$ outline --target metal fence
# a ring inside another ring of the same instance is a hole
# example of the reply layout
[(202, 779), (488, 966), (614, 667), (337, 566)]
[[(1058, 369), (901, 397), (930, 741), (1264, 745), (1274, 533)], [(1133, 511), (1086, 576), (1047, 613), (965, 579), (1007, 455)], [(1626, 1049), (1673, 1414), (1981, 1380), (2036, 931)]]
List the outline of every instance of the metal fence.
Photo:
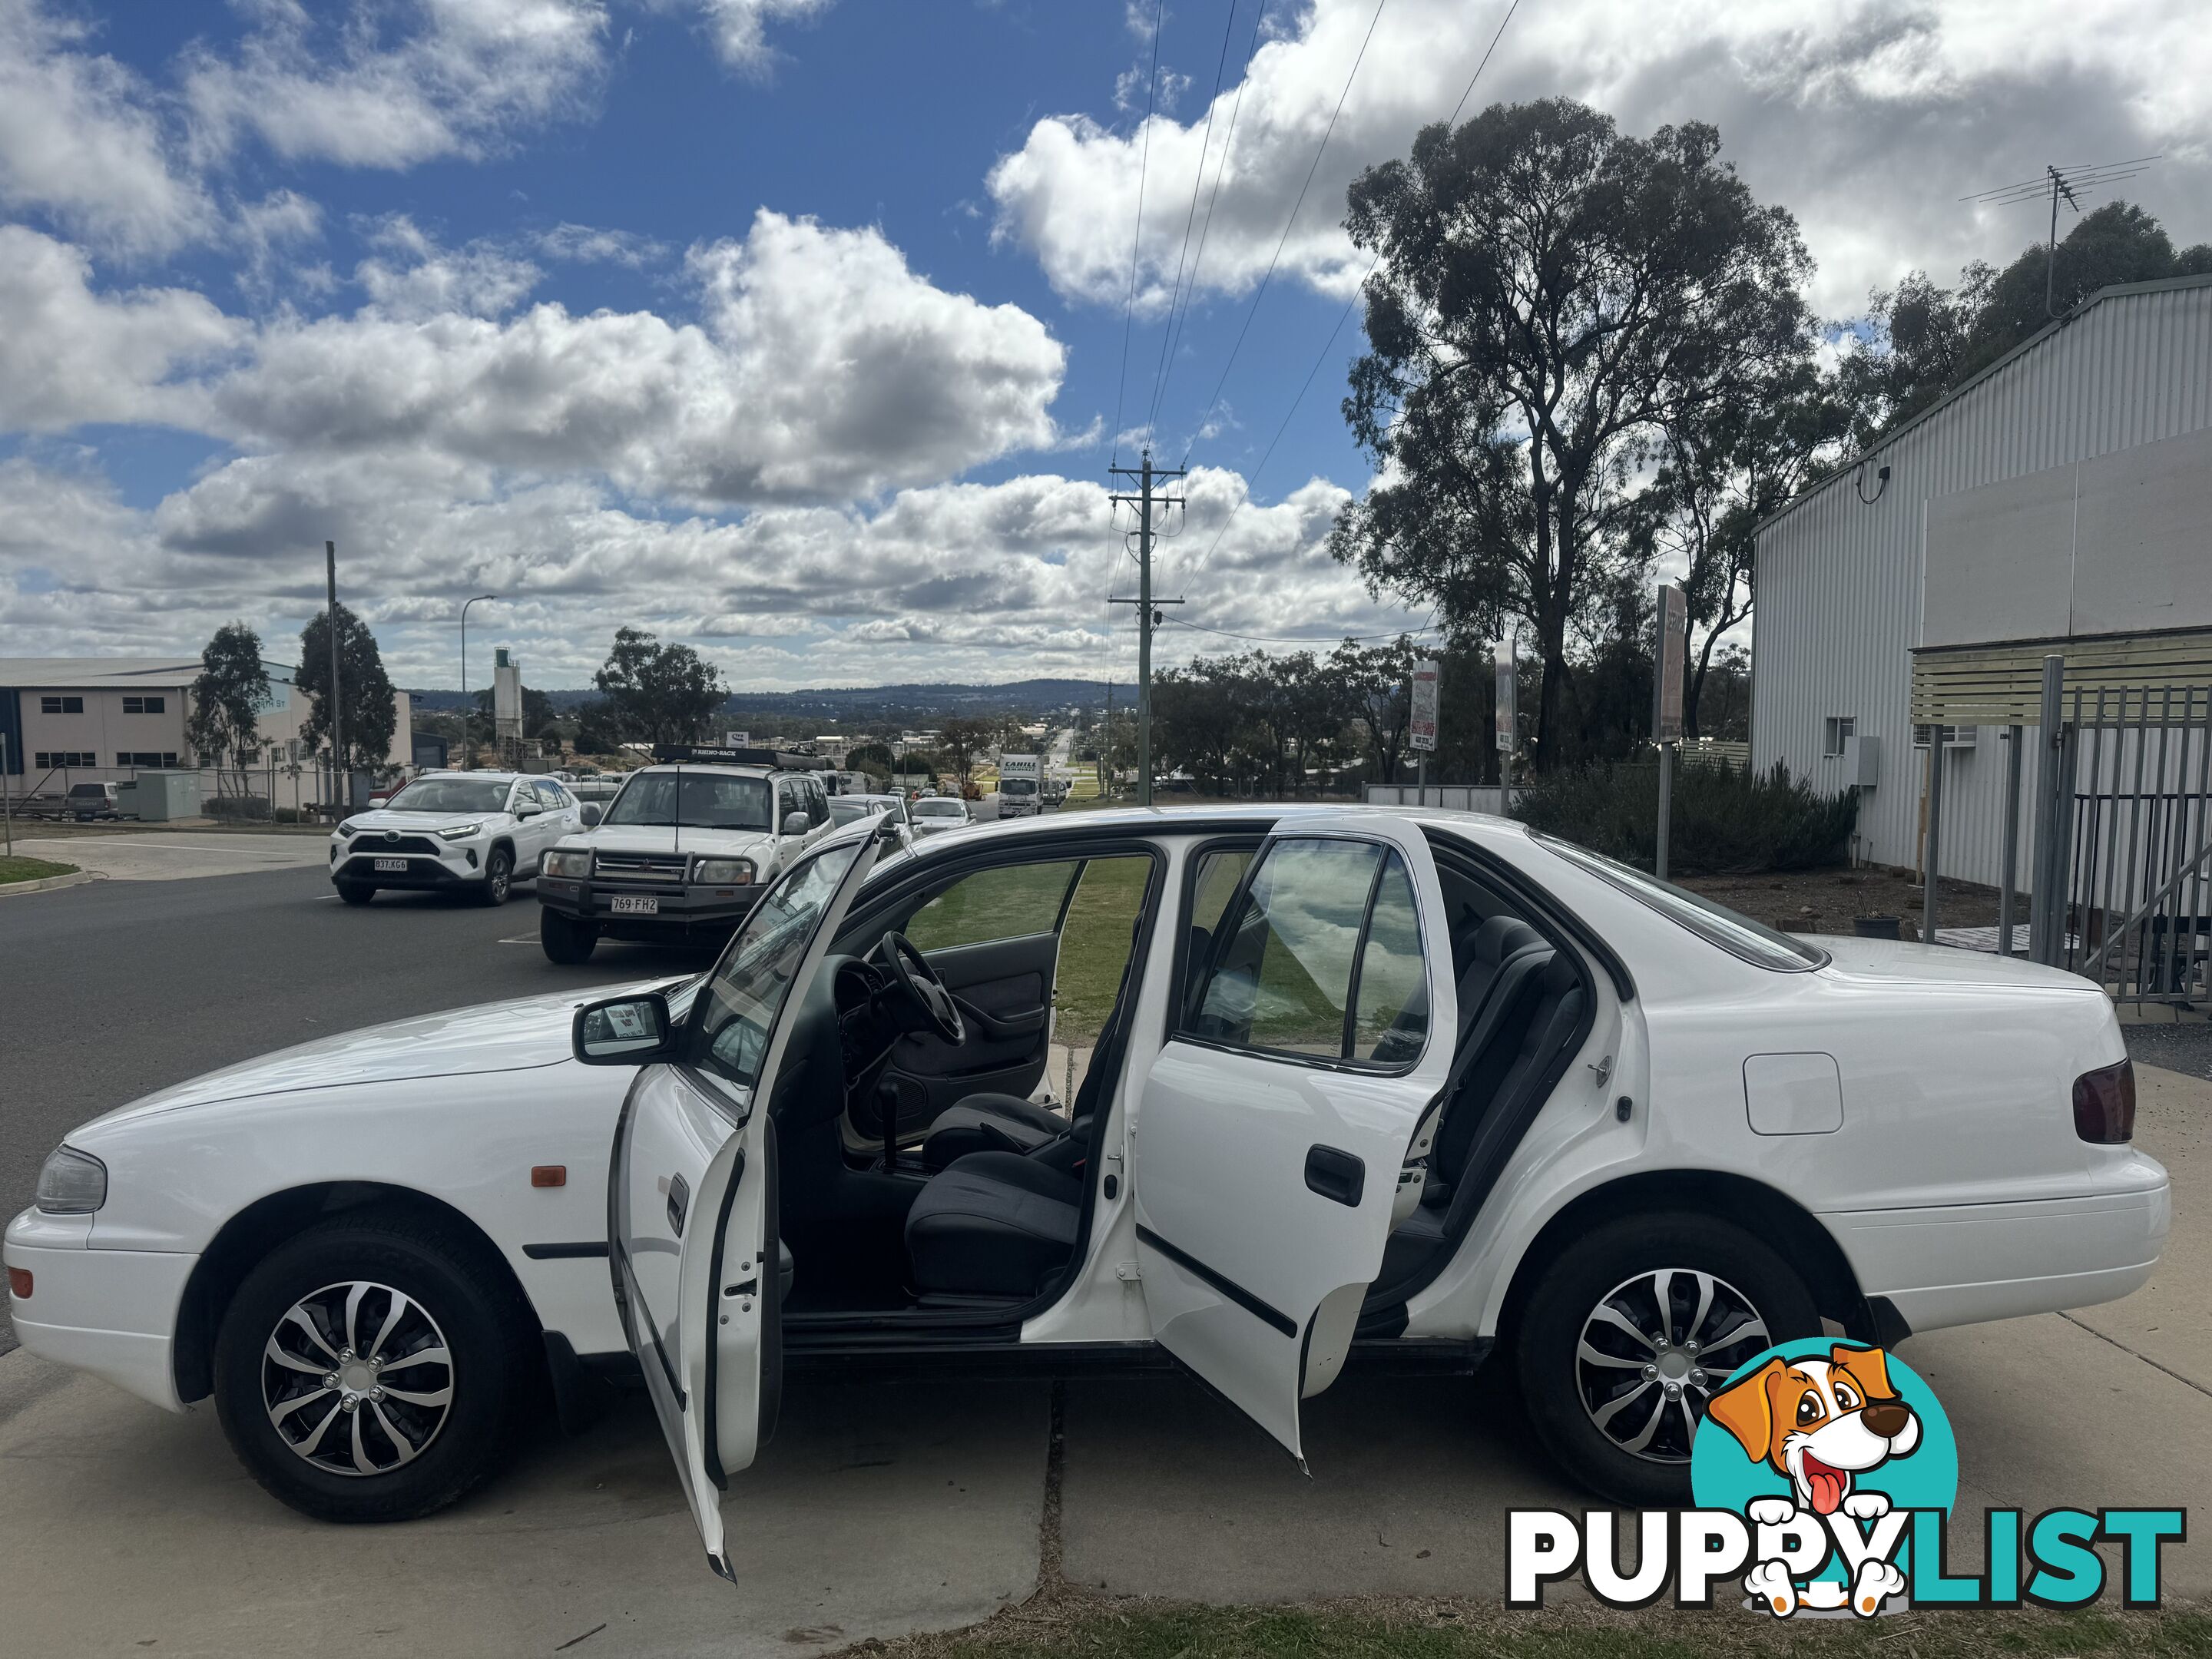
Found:
[[(1365, 801), (1370, 805), (1417, 805), (1498, 815), (1501, 811), (1501, 786), (1387, 784), (1366, 785)], [(1517, 802), (1523, 792), (1517, 785), (1513, 793)]]

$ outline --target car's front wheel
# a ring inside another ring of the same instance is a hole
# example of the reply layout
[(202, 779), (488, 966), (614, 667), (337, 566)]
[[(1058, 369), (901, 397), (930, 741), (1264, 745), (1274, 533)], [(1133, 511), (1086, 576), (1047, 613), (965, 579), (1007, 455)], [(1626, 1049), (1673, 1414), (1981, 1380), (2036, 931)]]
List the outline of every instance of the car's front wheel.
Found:
[(540, 941), (545, 956), (554, 963), (564, 965), (577, 965), (586, 962), (593, 952), (598, 935), (596, 927), (591, 922), (573, 918), (550, 909), (540, 909)]
[(1769, 1346), (1820, 1332), (1816, 1304), (1802, 1277), (1770, 1246), (1746, 1230), (1695, 1212), (1668, 1212), (1623, 1218), (1584, 1233), (1544, 1269), (1521, 1304), (1513, 1357), (1523, 1402), (1537, 1436), (1572, 1478), (1608, 1500), (1638, 1509), (1681, 1506), (1690, 1503), (1690, 1444), (1708, 1400), (1735, 1369)]
[(345, 1522), (411, 1520), (450, 1505), (489, 1474), (508, 1452), (532, 1376), (532, 1320), (517, 1290), (489, 1250), (459, 1230), (401, 1212), (376, 1212), (326, 1222), (281, 1244), (245, 1278), (225, 1312), (216, 1341), (215, 1393), (219, 1418), (234, 1450), (256, 1480), (281, 1501), (314, 1518)]
[(513, 854), (504, 848), (495, 848), (487, 854), (484, 876), (479, 890), (479, 899), (483, 905), (495, 907), (504, 904), (510, 894), (514, 871)]
[(375, 890), (372, 885), (356, 881), (342, 881), (333, 884), (337, 895), (343, 902), (350, 906), (363, 906), (371, 902), (374, 896)]

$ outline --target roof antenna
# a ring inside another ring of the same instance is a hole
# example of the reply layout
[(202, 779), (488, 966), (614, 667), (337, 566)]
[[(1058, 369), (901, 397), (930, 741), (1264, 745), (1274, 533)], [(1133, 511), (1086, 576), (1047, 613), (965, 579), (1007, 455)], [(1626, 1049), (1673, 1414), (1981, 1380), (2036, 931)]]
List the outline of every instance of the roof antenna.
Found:
[(2043, 176), (1958, 198), (1980, 206), (1998, 207), (2049, 198), (2050, 222), (2046, 264), (2046, 315), (2055, 319), (2060, 315), (2055, 306), (2055, 260), (2058, 209), (2062, 199), (2079, 216), (2081, 211), (2081, 198), (2142, 172), (2162, 158), (2162, 154), (2106, 163), (2063, 167), (2048, 165)]

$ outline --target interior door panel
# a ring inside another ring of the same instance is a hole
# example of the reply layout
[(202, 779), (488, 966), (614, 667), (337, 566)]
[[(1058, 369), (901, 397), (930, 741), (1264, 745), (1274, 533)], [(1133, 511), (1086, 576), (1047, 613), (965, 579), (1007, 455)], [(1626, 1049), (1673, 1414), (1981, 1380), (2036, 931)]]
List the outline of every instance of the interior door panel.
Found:
[[(967, 1044), (956, 1049), (929, 1033), (913, 1034), (901, 1039), (884, 1077), (898, 1092), (901, 1133), (921, 1132), (942, 1111), (970, 1094), (987, 1091), (1029, 1097), (1043, 1076), (1050, 1035), (1050, 995), (1057, 963), (1059, 936), (1049, 932), (1027, 937), (927, 951), (927, 959), (961, 1003), (969, 1033)], [(874, 1101), (854, 1104), (855, 1126), (865, 1134), (881, 1132)]]

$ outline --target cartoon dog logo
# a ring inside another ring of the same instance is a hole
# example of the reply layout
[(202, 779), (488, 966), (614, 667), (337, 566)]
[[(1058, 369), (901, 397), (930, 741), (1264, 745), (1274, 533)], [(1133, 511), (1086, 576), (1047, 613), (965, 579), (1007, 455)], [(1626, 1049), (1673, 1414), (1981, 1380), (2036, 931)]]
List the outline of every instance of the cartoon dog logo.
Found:
[[(1796, 1501), (1776, 1498), (1753, 1498), (1746, 1511), (1754, 1523), (1781, 1527), (1802, 1516), (1816, 1530), (1838, 1511), (1855, 1521), (1873, 1521), (1890, 1512), (1891, 1500), (1881, 1491), (1856, 1489), (1858, 1479), (1893, 1459), (1911, 1455), (1923, 1439), (1920, 1419), (1891, 1384), (1884, 1351), (1836, 1345), (1826, 1357), (1774, 1358), (1711, 1398), (1706, 1415), (1726, 1430), (1753, 1462), (1764, 1462), (1789, 1480)], [(1845, 1586), (1820, 1580), (1800, 1588), (1782, 1560), (1763, 1560), (1746, 1576), (1746, 1587), (1782, 1617), (1804, 1607), (1827, 1608), (1846, 1606)], [(1887, 1596), (1904, 1590), (1905, 1575), (1888, 1561), (1869, 1558), (1860, 1565), (1849, 1588), (1848, 1604), (1854, 1612), (1871, 1615)]]

